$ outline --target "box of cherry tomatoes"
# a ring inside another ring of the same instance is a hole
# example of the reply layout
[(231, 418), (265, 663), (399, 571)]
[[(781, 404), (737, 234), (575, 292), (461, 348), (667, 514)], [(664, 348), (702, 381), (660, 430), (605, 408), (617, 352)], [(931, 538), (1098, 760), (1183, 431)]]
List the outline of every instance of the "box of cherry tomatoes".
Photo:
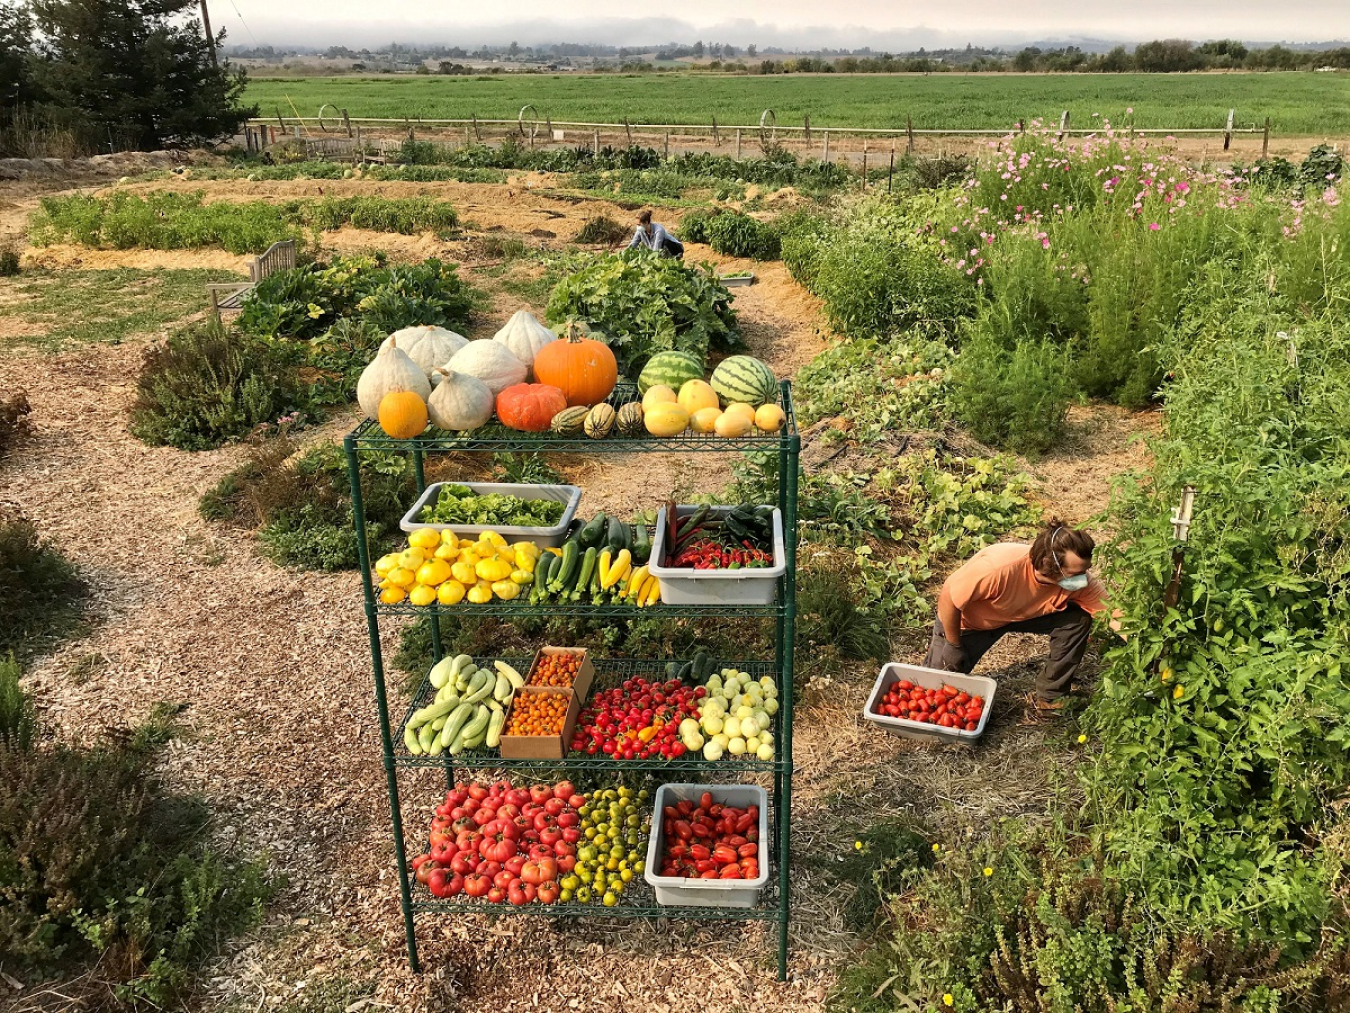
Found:
[(567, 754), (581, 708), (594, 676), (593, 666), (584, 648), (544, 646), (536, 655), (526, 678), (526, 685), (515, 694), (500, 741), (500, 753), (505, 759), (560, 759)]

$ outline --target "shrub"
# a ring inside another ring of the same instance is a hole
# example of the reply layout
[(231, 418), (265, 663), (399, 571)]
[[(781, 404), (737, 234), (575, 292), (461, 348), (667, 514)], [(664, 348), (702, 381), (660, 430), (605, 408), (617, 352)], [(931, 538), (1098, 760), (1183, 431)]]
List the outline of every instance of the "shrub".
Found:
[[(356, 568), (359, 561), (346, 460), (341, 447), (327, 444), (313, 447), (296, 456), (294, 444), (287, 439), (256, 445), (244, 463), (227, 474), (199, 501), (199, 512), (208, 520), (225, 521), (241, 529), (256, 531), (264, 552), (279, 565), (304, 569), (337, 570)], [(386, 542), (392, 547), (401, 517), (416, 491), (410, 462), (405, 454), (363, 455), (362, 489), (368, 536), (372, 554)]]
[[(165, 736), (137, 731), (114, 741), (83, 748), (34, 746), (35, 736), (0, 736), (0, 949), (22, 970), (48, 974), (67, 959), (98, 955), (105, 976), (115, 981), (119, 1001), (178, 1005), (189, 983), (191, 966), (214, 950), (221, 937), (255, 924), (271, 888), (261, 865), (220, 853), (208, 842), (209, 813), (199, 800), (167, 793), (154, 775), (155, 756)], [(6, 713), (31, 713), (31, 704), (17, 687), (17, 665), (0, 664), (0, 705)]]
[(627, 238), (630, 233), (626, 227), (606, 216), (601, 215), (587, 219), (575, 237), (574, 242), (585, 245), (613, 245)]
[(36, 713), (30, 697), (24, 691), (20, 683), (22, 669), (14, 654), (0, 659), (0, 748), (25, 749), (30, 747), (38, 731)]
[(0, 277), (11, 277), (16, 276), (21, 272), (19, 253), (10, 247), (2, 247), (0, 251)]
[(716, 280), (709, 265), (696, 266), (639, 249), (603, 258), (564, 278), (556, 287), (547, 307), (547, 320), (556, 325), (571, 319), (581, 320), (607, 335), (623, 370), (633, 378), (653, 353), (676, 348), (706, 359), (710, 350), (735, 351), (743, 349), (729, 292)]
[(20, 440), (31, 432), (32, 427), (28, 417), (31, 413), (31, 407), (24, 391), (16, 391), (7, 395), (0, 395), (0, 461), (4, 458)]
[(847, 219), (820, 244), (814, 264), (813, 290), (823, 299), (828, 320), (839, 333), (856, 338), (887, 338), (917, 326), (934, 335), (952, 334), (960, 321), (973, 315), (977, 306), (975, 288), (961, 272), (943, 261), (939, 245), (916, 224), (923, 205), (911, 208), (882, 197), (860, 202)]
[(1070, 397), (1069, 360), (1062, 349), (1048, 343), (1021, 342), (1011, 351), (995, 343), (976, 339), (965, 346), (952, 371), (951, 401), (953, 413), (979, 441), (1034, 457), (1050, 449), (1062, 433)]
[(724, 213), (720, 208), (698, 208), (685, 214), (678, 225), (677, 234), (684, 242), (704, 244), (709, 243), (708, 227), (712, 221)]
[(758, 260), (774, 260), (780, 256), (780, 238), (773, 226), (759, 221), (747, 215), (736, 213), (727, 213), (707, 221), (706, 230), (709, 243), (716, 252), (730, 256), (750, 258)]
[(19, 648), (36, 637), (61, 633), (69, 628), (76, 616), (78, 602), (86, 589), (73, 567), (58, 550), (41, 540), (34, 525), (15, 508), (0, 505), (0, 614), (5, 620), (0, 626), (0, 651), (6, 652)]
[(819, 354), (797, 374), (793, 389), (799, 423), (806, 427), (826, 418), (842, 418), (850, 439), (875, 440), (893, 433), (940, 428), (950, 415), (948, 376), (955, 354), (945, 342), (916, 340), (884, 343), (870, 339), (841, 343)]
[(189, 328), (146, 350), (131, 412), (131, 431), (150, 445), (169, 445), (186, 450), (210, 449), (251, 432), (258, 426), (296, 412), (302, 401), (295, 376), (265, 342), (227, 334), (219, 324), (203, 324)]

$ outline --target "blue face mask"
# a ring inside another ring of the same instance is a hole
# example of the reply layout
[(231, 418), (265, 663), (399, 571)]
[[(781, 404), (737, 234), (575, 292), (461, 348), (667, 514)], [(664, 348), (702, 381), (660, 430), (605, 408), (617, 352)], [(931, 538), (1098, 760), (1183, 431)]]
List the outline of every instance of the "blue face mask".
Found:
[(1056, 583), (1063, 589), (1071, 592), (1084, 589), (1088, 586), (1089, 580), (1088, 575), (1085, 573), (1059, 579)]

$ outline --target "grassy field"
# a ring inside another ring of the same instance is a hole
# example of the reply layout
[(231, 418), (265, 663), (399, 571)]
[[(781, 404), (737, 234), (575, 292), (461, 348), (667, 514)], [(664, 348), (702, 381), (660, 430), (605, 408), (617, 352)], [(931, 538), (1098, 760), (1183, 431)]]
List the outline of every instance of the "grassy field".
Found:
[(707, 123), (713, 115), (723, 125), (757, 124), (764, 108), (773, 108), (781, 125), (800, 125), (807, 114), (813, 126), (902, 127), (909, 115), (917, 128), (1001, 129), (1035, 116), (1055, 121), (1067, 107), (1076, 126), (1091, 125), (1094, 112), (1123, 124), (1131, 107), (1135, 126), (1146, 129), (1223, 126), (1230, 108), (1236, 108), (1238, 125), (1260, 124), (1268, 115), (1276, 132), (1285, 136), (1342, 137), (1350, 134), (1350, 74), (1276, 73), (1268, 74), (1112, 75), (892, 75), (741, 77), (679, 75), (647, 76), (500, 75), (493, 77), (414, 77), (254, 78), (246, 95), (265, 115), (314, 116), (325, 103), (348, 110), (351, 116), (512, 119), (526, 103), (557, 120), (650, 123)]

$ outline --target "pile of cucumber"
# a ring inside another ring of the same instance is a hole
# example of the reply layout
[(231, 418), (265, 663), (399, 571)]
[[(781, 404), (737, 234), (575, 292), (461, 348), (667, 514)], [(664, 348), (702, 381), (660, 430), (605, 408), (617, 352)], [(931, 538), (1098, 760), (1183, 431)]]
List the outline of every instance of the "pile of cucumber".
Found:
[(525, 679), (511, 666), (500, 660), (493, 662), (493, 669), (479, 668), (470, 656), (462, 655), (442, 659), (430, 670), (429, 681), (437, 693), (432, 703), (413, 713), (405, 726), (404, 743), (410, 754), (435, 756), (448, 751), (452, 756), (479, 746), (497, 748), (515, 692), (525, 685)]

